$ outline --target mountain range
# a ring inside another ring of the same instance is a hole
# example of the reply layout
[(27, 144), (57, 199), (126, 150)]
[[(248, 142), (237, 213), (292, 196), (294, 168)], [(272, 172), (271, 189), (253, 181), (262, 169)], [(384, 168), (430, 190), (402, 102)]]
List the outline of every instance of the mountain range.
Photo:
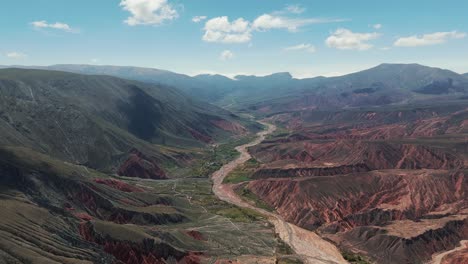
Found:
[[(302, 263), (303, 258), (284, 240), (265, 215), (276, 215), (316, 241), (326, 241), (321, 253), (332, 250), (339, 263), (424, 263), (439, 253), (444, 263), (466, 263), (466, 249), (458, 245), (468, 239), (467, 192), (468, 77), (451, 71), (414, 64), (383, 64), (370, 69), (342, 76), (295, 79), (288, 73), (277, 73), (263, 77), (239, 75), (231, 79), (220, 75), (199, 75), (194, 77), (156, 69), (117, 66), (61, 65), (46, 67), (8, 67), (0, 70), (0, 134), (0, 262), (13, 263), (130, 263)], [(247, 208), (236, 206), (214, 195), (211, 174), (224, 173), (226, 168), (232, 172), (226, 174), (221, 189), (233, 197), (248, 204)], [(262, 127), (252, 116), (278, 128), (257, 145), (247, 144)], [(239, 155), (235, 147), (246, 143), (245, 153), (238, 160), (244, 160), (248, 151), (250, 159), (236, 167), (222, 166)]]
[(108, 75), (151, 83), (176, 87), (191, 97), (212, 103), (233, 110), (245, 110), (270, 113), (293, 110), (303, 108), (352, 107), (369, 105), (379, 105), (398, 104), (412, 101), (429, 100), (433, 98), (454, 99), (465, 96), (468, 91), (468, 81), (466, 76), (447, 70), (415, 64), (382, 64), (370, 69), (338, 77), (319, 77), (303, 79), (295, 79), (288, 73), (276, 73), (264, 77), (239, 75), (231, 79), (221, 75), (199, 75), (191, 77), (186, 75), (156, 69), (132, 67), (80, 65), (57, 65), (46, 67), (33, 67), (73, 72), (83, 74)]

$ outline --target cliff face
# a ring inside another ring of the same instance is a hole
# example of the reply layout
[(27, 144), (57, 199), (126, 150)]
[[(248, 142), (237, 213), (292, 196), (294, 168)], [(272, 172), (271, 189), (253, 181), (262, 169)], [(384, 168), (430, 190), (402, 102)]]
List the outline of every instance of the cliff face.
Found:
[[(463, 219), (452, 220), (440, 226), (430, 228), (412, 237), (405, 238), (388, 234), (385, 229), (381, 229), (370, 227), (363, 227), (355, 229), (342, 235), (347, 244), (356, 243), (354, 247), (358, 249), (365, 250), (379, 263), (424, 263), (431, 259), (432, 255), (437, 252), (450, 250), (458, 245), (460, 240), (466, 239), (468, 228), (468, 217)], [(461, 260), (466, 259), (466, 255), (464, 256), (463, 251), (458, 251), (445, 257), (445, 261), (455, 261), (450, 263), (456, 263)]]
[[(434, 226), (441, 218), (460, 213), (468, 206), (468, 180), (466, 171), (420, 170), (382, 170), (384, 171), (358, 172), (345, 175), (304, 177), (300, 178), (254, 180), (247, 185), (250, 191), (274, 208), (289, 221), (308, 229), (317, 231), (333, 240), (345, 248), (363, 251), (380, 263), (415, 263), (429, 259), (433, 253), (451, 249), (462, 239), (468, 239), (466, 214), (458, 218), (452, 219), (439, 227)], [(403, 229), (413, 221), (423, 220), (425, 224), (421, 226), (418, 234), (410, 227), (407, 238), (401, 233), (392, 234), (392, 227)]]
[(256, 159), (265, 163), (270, 163), (272, 167), (286, 167), (284, 166), (276, 166), (275, 162), (283, 160), (287, 160), (291, 164), (301, 168), (312, 167), (326, 167), (330, 168), (344, 166), (354, 166), (358, 167), (364, 165), (372, 170), (381, 169), (418, 169), (422, 168), (439, 169), (452, 169), (464, 167), (464, 161), (462, 157), (453, 154), (450, 150), (417, 144), (390, 143), (378, 141), (348, 140), (338, 140), (332, 142), (328, 141), (320, 143), (308, 141), (304, 141), (295, 143), (268, 144), (250, 149)]
[(364, 173), (355, 173), (346, 175), (307, 177), (296, 179), (268, 179), (253, 181), (247, 185), (250, 190), (269, 204), (289, 220), (306, 228), (334, 232), (348, 230), (357, 226), (370, 225), (381, 225), (393, 220), (410, 219), (417, 219), (428, 213), (444, 209), (448, 205), (455, 211), (466, 204), (467, 193), (466, 186), (468, 180), (464, 172), (456, 172), (425, 170), (392, 170), (390, 171), (376, 171)]
[[(344, 250), (366, 255), (378, 263), (422, 263), (431, 259), (432, 255), (451, 250), (468, 237), (466, 232), (468, 200), (468, 146), (466, 139), (468, 112), (465, 106), (453, 106), (418, 108), (392, 107), (370, 110), (354, 109), (339, 111), (303, 110), (298, 112), (275, 115), (269, 119), (286, 129), (248, 150), (259, 164), (249, 175), (251, 181), (246, 186), (255, 195), (273, 208), (287, 220), (307, 229), (313, 230), (333, 241)], [(463, 249), (444, 256), (455, 262), (460, 261)]]

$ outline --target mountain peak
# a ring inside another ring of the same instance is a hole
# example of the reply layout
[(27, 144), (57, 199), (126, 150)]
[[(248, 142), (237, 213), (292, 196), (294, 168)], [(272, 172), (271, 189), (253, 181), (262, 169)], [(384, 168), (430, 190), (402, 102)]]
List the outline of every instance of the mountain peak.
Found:
[(277, 72), (279, 73), (275, 73), (268, 75), (263, 76), (251, 75), (238, 75), (234, 77), (237, 80), (252, 80), (256, 79), (275, 80), (289, 80), (293, 79), (292, 75), (288, 72)]

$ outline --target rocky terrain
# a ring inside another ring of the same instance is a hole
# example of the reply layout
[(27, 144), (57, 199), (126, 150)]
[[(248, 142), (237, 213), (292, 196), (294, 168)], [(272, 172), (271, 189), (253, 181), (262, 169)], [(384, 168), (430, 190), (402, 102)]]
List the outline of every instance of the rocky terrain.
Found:
[[(250, 168), (232, 175), (231, 181), (237, 182), (236, 177), (248, 182), (240, 184), (246, 199), (260, 199), (287, 220), (309, 230), (313, 230), (336, 244), (344, 251), (368, 257), (377, 263), (424, 263), (430, 261), (433, 255), (448, 253), (438, 259), (451, 258), (455, 261), (467, 261), (463, 248), (456, 250), (462, 241), (467, 239), (468, 207), (467, 199), (468, 147), (466, 140), (468, 110), (456, 103), (446, 108), (454, 107), (452, 112), (438, 111), (436, 106), (429, 115), (421, 113), (414, 115), (416, 109), (397, 112), (394, 119), (390, 118), (393, 108), (377, 111), (353, 110), (327, 114), (328, 118), (318, 121), (311, 118), (314, 113), (300, 112), (273, 116), (269, 119), (284, 128), (260, 144), (249, 149), (255, 161)], [(351, 114), (356, 118), (342, 118)]]
[[(0, 263), (346, 263), (466, 263), (468, 232), (468, 118), (467, 97), (468, 81), (465, 76), (450, 71), (413, 64), (383, 64), (369, 70), (334, 78), (295, 79), (286, 72), (262, 77), (237, 75), (234, 80), (222, 76), (204, 75), (192, 77), (159, 70), (128, 67), (73, 65), (58, 65), (39, 69), (0, 69), (0, 164)], [(250, 117), (262, 120), (263, 125), (253, 121)], [(264, 129), (259, 139), (254, 134)]]

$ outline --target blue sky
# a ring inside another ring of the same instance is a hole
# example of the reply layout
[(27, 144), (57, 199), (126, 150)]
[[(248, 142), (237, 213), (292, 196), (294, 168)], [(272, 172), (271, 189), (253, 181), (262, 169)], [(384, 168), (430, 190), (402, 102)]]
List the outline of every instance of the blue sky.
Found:
[(325, 1), (241, 0), (231, 1), (209, 0), (115, 0), (17, 0), (3, 1), (0, 13), (0, 65), (47, 65), (64, 63), (85, 64), (124, 65), (160, 68), (192, 75), (197, 73), (246, 74), (264, 75), (269, 73), (288, 71), (297, 77), (305, 77), (323, 75), (338, 75), (365, 69), (381, 63), (417, 63), (449, 69), (462, 73), (468, 72), (468, 1), (366, 1), (329, 0)]

